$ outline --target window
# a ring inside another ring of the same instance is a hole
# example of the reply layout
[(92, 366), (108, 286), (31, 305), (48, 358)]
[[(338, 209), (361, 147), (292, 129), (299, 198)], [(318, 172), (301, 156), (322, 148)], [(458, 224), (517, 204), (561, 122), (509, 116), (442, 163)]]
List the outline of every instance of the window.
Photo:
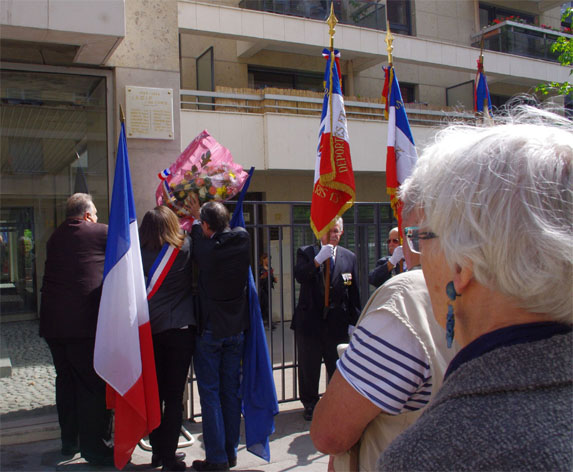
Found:
[(415, 87), (417, 87), (413, 84), (407, 83), (400, 83), (399, 85), (401, 94), (402, 96), (403, 103), (413, 103), (416, 101), (415, 96)]
[(510, 96), (491, 94), (490, 93), (490, 97), (492, 104), (492, 105), (496, 110), (496, 108), (500, 108), (506, 105), (506, 104), (511, 98)]
[(257, 89), (263, 89), (269, 87), (288, 89), (308, 90), (310, 91), (321, 92), (324, 90), (323, 79), (323, 74), (319, 73), (282, 69), (255, 67), (249, 66), (249, 87)]
[[(211, 46), (196, 59), (196, 82), (197, 90), (208, 91), (214, 91), (214, 48)], [(214, 103), (214, 99), (211, 97), (198, 97), (198, 101), (201, 103), (206, 103), (210, 104)], [(210, 110), (214, 107), (207, 105), (199, 105), (198, 109)]]
[(469, 80), (446, 88), (446, 105), (449, 107), (461, 107), (467, 110), (473, 110), (474, 106), (474, 87), (475, 85), (474, 80)]
[(412, 35), (411, 26), (411, 11), (410, 0), (387, 0), (387, 14), (390, 27), (392, 32), (408, 35)]
[(516, 10), (507, 8), (503, 8), (480, 2), (479, 7), (480, 29), (487, 26), (497, 19), (501, 20), (511, 16), (517, 16), (532, 25), (536, 24), (536, 16)]
[(68, 196), (78, 191), (92, 193), (100, 221), (106, 223), (108, 203), (108, 114), (107, 103), (110, 98), (109, 75), (84, 70), (80, 73), (61, 73), (48, 68), (26, 67), (20, 71), (15, 67), (2, 69), (0, 73), (0, 105), (2, 109), (2, 132), (0, 143), (0, 322), (37, 318), (38, 302), (46, 253), (46, 243), (51, 234), (65, 218), (65, 204)]

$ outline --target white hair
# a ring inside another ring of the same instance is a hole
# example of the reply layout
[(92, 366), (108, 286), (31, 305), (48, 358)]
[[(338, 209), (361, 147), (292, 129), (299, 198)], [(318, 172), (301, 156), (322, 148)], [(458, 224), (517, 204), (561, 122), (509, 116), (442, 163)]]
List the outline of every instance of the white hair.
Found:
[(337, 224), (340, 226), (340, 230), (343, 231), (344, 224), (342, 216), (338, 216), (333, 219), (334, 222), (333, 226)]
[(86, 212), (94, 212), (95, 208), (91, 194), (81, 193), (75, 193), (68, 198), (66, 204), (66, 218), (82, 218)]
[(502, 124), (488, 127), (451, 126), (437, 134), (436, 141), (423, 152), (411, 177), (402, 186), (401, 197), (410, 209), (414, 205), (423, 210), (423, 226), (436, 233), (449, 265), (472, 266), (476, 280), (483, 285), (512, 298), (522, 308), (530, 312), (547, 314), (551, 319), (571, 323), (573, 319), (573, 298), (571, 294), (573, 281), (573, 122), (552, 113), (524, 106)]

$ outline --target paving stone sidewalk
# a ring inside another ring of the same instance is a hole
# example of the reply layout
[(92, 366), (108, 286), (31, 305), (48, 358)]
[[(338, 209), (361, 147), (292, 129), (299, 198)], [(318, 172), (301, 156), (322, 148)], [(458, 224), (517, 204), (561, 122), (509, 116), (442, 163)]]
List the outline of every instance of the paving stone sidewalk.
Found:
[[(237, 466), (231, 470), (235, 472), (246, 472), (327, 471), (328, 457), (316, 451), (310, 438), (309, 431), (310, 423), (304, 420), (300, 409), (278, 413), (275, 422), (276, 431), (271, 437), (271, 460), (270, 464), (247, 451), (244, 444), (244, 434), (240, 435), (242, 440), (239, 449)], [(112, 467), (95, 467), (87, 463), (77, 455), (73, 458), (65, 457), (60, 454), (60, 440), (47, 440), (38, 442), (8, 446), (0, 446), (0, 471), (5, 472), (26, 472), (63, 471), (68, 472), (111, 471), (116, 469)], [(179, 450), (187, 454), (185, 461), (189, 468), (194, 459), (204, 459), (204, 453), (200, 423), (185, 423), (195, 439), (195, 444)], [(149, 471), (161, 469), (152, 469), (150, 465), (151, 453), (136, 447), (131, 462), (123, 470), (128, 471)]]
[(2, 323), (0, 330), (0, 341), (2, 345), (2, 351), (8, 355), (12, 364), (12, 373), (10, 377), (0, 378), (0, 413), (3, 421), (10, 419), (55, 412), (55, 370), (53, 366), (51, 354), (45, 340), (39, 337), (38, 320)]
[[(0, 378), (0, 428), (5, 427), (13, 421), (26, 420), (47, 415), (57, 428), (54, 387), (55, 372), (46, 342), (38, 336), (38, 321), (11, 322), (3, 324), (0, 333), (2, 346), (9, 352), (13, 368), (11, 377)], [(276, 431), (271, 438), (271, 462), (267, 463), (247, 451), (243, 441), (240, 445), (237, 467), (232, 471), (323, 471), (327, 469), (328, 457), (316, 451), (308, 433), (310, 423), (303, 419), (299, 402), (281, 404), (281, 411), (275, 421)], [(59, 438), (37, 442), (0, 447), (0, 472), (21, 471), (25, 472), (44, 471), (112, 471), (114, 467), (95, 467), (87, 463), (78, 455), (72, 458), (61, 456)], [(201, 423), (185, 423), (195, 439), (194, 444), (181, 450), (187, 453), (186, 463), (189, 467), (194, 459), (204, 459), (204, 451), (202, 443)], [(123, 470), (132, 471), (161, 470), (150, 468), (151, 453), (137, 447), (134, 452), (131, 463)], [(244, 442), (244, 433), (241, 438)]]

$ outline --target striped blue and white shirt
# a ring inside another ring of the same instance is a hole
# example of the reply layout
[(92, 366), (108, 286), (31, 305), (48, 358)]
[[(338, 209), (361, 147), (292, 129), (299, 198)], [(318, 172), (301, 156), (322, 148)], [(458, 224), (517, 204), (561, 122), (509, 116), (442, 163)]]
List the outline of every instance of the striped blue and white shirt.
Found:
[(374, 313), (363, 318), (355, 330), (350, 343), (342, 358), (337, 363), (337, 368), (346, 381), (358, 392), (388, 414), (397, 415), (403, 412), (417, 410), (424, 407), (429, 401), (432, 390), (430, 361), (421, 343), (413, 333), (395, 315), (384, 316)]

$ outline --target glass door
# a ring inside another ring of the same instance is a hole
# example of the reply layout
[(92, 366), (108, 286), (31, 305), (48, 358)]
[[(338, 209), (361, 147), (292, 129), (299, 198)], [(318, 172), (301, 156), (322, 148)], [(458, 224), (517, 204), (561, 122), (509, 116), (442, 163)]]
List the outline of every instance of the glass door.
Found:
[(65, 217), (65, 201), (74, 192), (92, 193), (101, 222), (107, 223), (108, 195), (108, 157), (112, 148), (108, 143), (110, 124), (108, 109), (111, 93), (107, 83), (112, 74), (106, 71), (89, 71), (25, 65), (3, 64), (0, 74), (0, 117), (2, 125), (0, 136), (0, 357), (2, 364), (0, 371), (0, 389), (3, 393), (0, 405), (0, 421), (27, 418), (39, 418), (43, 414), (55, 412), (54, 371), (51, 356), (45, 341), (38, 336), (38, 316), (47, 240)]
[(2, 132), (0, 139), (0, 243), (1, 249), (0, 322), (37, 318), (45, 255), (46, 242), (54, 230), (64, 220), (64, 207), (66, 199), (75, 192), (91, 193), (104, 223), (108, 208), (107, 128), (107, 105), (106, 76), (100, 76), (4, 69), (0, 71), (0, 93)]

